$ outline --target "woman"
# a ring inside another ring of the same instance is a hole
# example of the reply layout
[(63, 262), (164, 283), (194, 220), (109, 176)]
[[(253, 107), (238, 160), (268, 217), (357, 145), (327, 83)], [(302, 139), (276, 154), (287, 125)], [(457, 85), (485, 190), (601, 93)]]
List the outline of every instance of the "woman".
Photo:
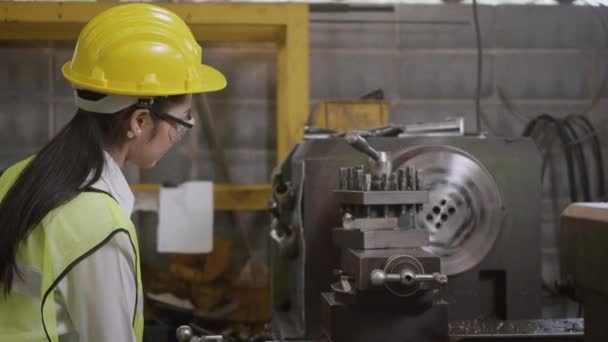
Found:
[(64, 77), (73, 84), (75, 102), (79, 109), (73, 119), (36, 155), (14, 165), (5, 171), (0, 179), (0, 341), (141, 341), (143, 332), (142, 299), (137, 238), (130, 216), (134, 199), (120, 168), (127, 160), (142, 168), (151, 168), (194, 123), (189, 113), (194, 93), (218, 90), (225, 87), (227, 81), (219, 71), (201, 64), (201, 50), (185, 23), (170, 11), (147, 4), (129, 4), (111, 8), (92, 19), (81, 32), (73, 57), (62, 69)]

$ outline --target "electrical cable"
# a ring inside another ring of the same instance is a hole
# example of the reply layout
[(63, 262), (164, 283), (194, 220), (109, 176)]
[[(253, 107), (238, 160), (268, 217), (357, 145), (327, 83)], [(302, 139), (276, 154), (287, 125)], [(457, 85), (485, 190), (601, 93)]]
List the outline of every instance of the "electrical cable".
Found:
[(597, 184), (598, 187), (597, 198), (601, 200), (606, 200), (606, 193), (605, 176), (604, 171), (602, 149), (597, 132), (588, 118), (582, 115), (571, 114), (565, 118), (565, 121), (570, 121), (578, 124), (586, 130), (587, 137), (591, 139), (591, 146), (595, 161)]
[(529, 122), (532, 118), (528, 117), (525, 115), (516, 111), (514, 107), (509, 99), (504, 92), (504, 90), (499, 86), (497, 86), (497, 94), (502, 104), (505, 108), (509, 114), (511, 114), (513, 117), (522, 122)]
[(481, 88), (482, 79), (483, 61), (482, 46), (480, 26), (479, 22), (478, 13), (478, 5), (477, 0), (472, 1), (473, 16), (476, 36), (477, 52), (477, 73), (475, 99), (476, 128), (478, 134), (481, 130)]
[(580, 181), (582, 189), (582, 201), (591, 201), (591, 190), (589, 181), (587, 164), (581, 142), (578, 134), (570, 121), (564, 120), (562, 123), (567, 139), (568, 137), (567, 145), (571, 152), (578, 166), (574, 171), (576, 174), (576, 169), (578, 168), (579, 172), (579, 177), (575, 177), (575, 181), (577, 179)]
[[(544, 184), (544, 175), (549, 164), (551, 165), (550, 169), (551, 193), (553, 201), (554, 212), (558, 215), (559, 209), (559, 205), (557, 202), (559, 197), (556, 192), (558, 189), (554, 163), (551, 161), (553, 157), (553, 145), (556, 135), (559, 139), (563, 150), (564, 155), (568, 156), (569, 154), (564, 135), (564, 130), (561, 126), (560, 122), (556, 119), (547, 114), (542, 114), (530, 121), (527, 125), (522, 135), (531, 137), (544, 152), (541, 170), (541, 184)], [(559, 296), (560, 292), (557, 286), (550, 285), (550, 282), (541, 276), (542, 289), (547, 292), (550, 296)], [(568, 158), (566, 158), (568, 171), (568, 175), (570, 176), (572, 168), (572, 164), (568, 162)], [(569, 186), (571, 191), (575, 185), (571, 183), (572, 178), (569, 177)], [(556, 235), (559, 235), (559, 225), (555, 225), (556, 231)], [(556, 247), (559, 256), (559, 244)], [(574, 196), (571, 192), (570, 196)]]
[(538, 123), (549, 123), (556, 127), (558, 136), (560, 139), (561, 143), (567, 166), (568, 179), (570, 196), (571, 202), (576, 202), (578, 197), (578, 192), (576, 186), (572, 156), (571, 152), (567, 145), (568, 139), (561, 123), (556, 119), (548, 114), (545, 113), (538, 116), (528, 123), (524, 129), (522, 136), (527, 137), (531, 137), (537, 127)]

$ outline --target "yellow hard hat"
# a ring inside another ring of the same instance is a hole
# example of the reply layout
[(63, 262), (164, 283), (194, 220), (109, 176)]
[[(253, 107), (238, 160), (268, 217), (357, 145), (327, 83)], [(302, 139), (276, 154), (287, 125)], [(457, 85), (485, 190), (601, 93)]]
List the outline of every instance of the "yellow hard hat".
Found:
[(149, 4), (138, 3), (117, 6), (104, 11), (92, 19), (80, 33), (72, 60), (63, 65), (62, 70), (64, 77), (76, 87), (108, 94), (143, 96), (161, 96), (205, 92), (223, 89), (226, 85), (226, 79), (219, 71), (202, 63), (202, 49), (183, 20), (169, 10)]

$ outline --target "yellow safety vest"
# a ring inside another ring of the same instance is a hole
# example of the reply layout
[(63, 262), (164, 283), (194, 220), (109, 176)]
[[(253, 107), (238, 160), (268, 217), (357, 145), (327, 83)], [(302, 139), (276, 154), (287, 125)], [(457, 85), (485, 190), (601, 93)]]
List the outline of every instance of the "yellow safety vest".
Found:
[[(59, 283), (74, 266), (102, 246), (116, 234), (121, 232), (128, 233), (136, 258), (137, 298), (132, 322), (137, 340), (142, 342), (143, 334), (143, 300), (137, 235), (133, 224), (115, 200), (107, 194), (96, 192), (83, 192), (68, 202), (50, 211), (20, 244), (17, 253), (17, 261), (22, 277), (15, 275), (13, 282), (13, 289), (8, 296), (4, 297), (2, 285), (0, 287), (0, 341), (58, 341), (56, 315), (57, 309), (54, 298)], [(0, 200), (2, 199), (32, 158), (13, 165), (0, 176)]]

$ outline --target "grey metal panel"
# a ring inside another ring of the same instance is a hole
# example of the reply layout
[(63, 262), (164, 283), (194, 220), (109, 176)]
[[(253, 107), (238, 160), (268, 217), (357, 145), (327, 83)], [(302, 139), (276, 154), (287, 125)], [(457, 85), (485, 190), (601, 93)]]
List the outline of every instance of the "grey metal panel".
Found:
[[(396, 14), (392, 12), (346, 12), (328, 13), (310, 12), (310, 43), (312, 49), (326, 48), (335, 49), (342, 48), (365, 49), (389, 49), (395, 46), (397, 34), (397, 29), (394, 23)], [(341, 23), (337, 21), (349, 21)]]
[(398, 67), (394, 52), (379, 50), (379, 52), (371, 53), (363, 53), (356, 51), (349, 52), (329, 51), (312, 51), (310, 63), (311, 75), (311, 97), (316, 98), (336, 97), (347, 98), (356, 98), (378, 88), (382, 88), (387, 99), (395, 99), (399, 97), (396, 87), (398, 75), (395, 71)]
[(605, 45), (605, 34), (602, 27), (602, 20), (608, 15), (606, 9), (598, 7), (582, 6), (539, 6), (503, 5), (497, 7), (495, 16), (496, 38), (496, 46), (500, 48), (518, 49), (567, 48), (594, 48)]
[(45, 97), (49, 95), (49, 88), (50, 84), (48, 76), (49, 72), (49, 50), (32, 44), (32, 46), (12, 47), (6, 47), (1, 49), (0, 77), (0, 94), (5, 95), (17, 95), (25, 97), (36, 98)]
[(53, 52), (53, 56), (55, 68), (54, 73), (54, 79), (52, 80), (54, 89), (54, 97), (60, 97), (71, 98), (73, 93), (73, 88), (69, 82), (64, 78), (61, 72), (61, 68), (63, 64), (71, 60), (72, 56), (74, 52), (75, 44), (65, 42), (61, 44), (57, 42), (54, 42), (55, 47)]
[(608, 66), (605, 64), (608, 59), (608, 53), (605, 52), (605, 50), (598, 50), (594, 55), (591, 75), (592, 81), (592, 85), (591, 90), (594, 95), (600, 90), (601, 97), (605, 98), (608, 97), (608, 91), (607, 87), (602, 88), (602, 84), (606, 77), (608, 73)]
[(265, 47), (261, 48), (241, 48), (237, 47), (227, 48), (207, 48), (203, 45), (204, 62), (222, 71), (226, 77), (229, 85), (223, 90), (210, 95), (211, 98), (235, 98), (268, 99), (275, 97), (276, 81), (276, 51), (272, 48)]
[[(233, 100), (227, 101), (222, 100), (220, 101), (210, 101), (210, 106), (213, 113), (220, 139), (226, 149), (244, 147), (258, 149), (276, 150), (276, 119), (274, 103), (269, 101), (249, 102)], [(205, 132), (200, 139), (206, 140)]]
[(4, 103), (0, 107), (0, 125), (2, 132), (0, 135), (0, 144), (3, 148), (8, 149), (17, 147), (22, 148), (36, 148), (41, 147), (47, 142), (49, 137), (48, 128), (48, 103), (43, 100), (33, 100), (38, 96), (33, 95), (34, 99), (29, 99), (23, 98)]
[[(399, 23), (399, 47), (406, 49), (418, 49), (467, 48), (471, 49), (476, 47), (475, 29), (473, 24), (471, 7), (458, 4), (444, 4), (440, 6), (432, 5), (408, 4), (396, 5), (401, 23)], [(495, 45), (494, 30), (495, 6), (489, 6), (479, 5), (478, 10), (482, 40), (484, 48), (490, 48)], [(424, 25), (425, 21), (430, 23)]]
[(496, 84), (501, 86), (509, 97), (529, 99), (539, 98), (552, 99), (571, 99), (590, 98), (591, 70), (591, 53), (583, 51), (567, 52), (556, 51), (545, 53), (533, 53), (501, 54), (495, 56), (495, 72)]
[[(432, 53), (411, 52), (407, 51), (400, 53), (400, 98), (405, 99), (471, 99), (475, 96), (476, 82), (476, 53), (472, 50), (468, 50), (452, 52)], [(481, 97), (487, 97), (492, 96), (494, 80), (494, 56), (490, 54), (484, 54), (483, 75)]]

